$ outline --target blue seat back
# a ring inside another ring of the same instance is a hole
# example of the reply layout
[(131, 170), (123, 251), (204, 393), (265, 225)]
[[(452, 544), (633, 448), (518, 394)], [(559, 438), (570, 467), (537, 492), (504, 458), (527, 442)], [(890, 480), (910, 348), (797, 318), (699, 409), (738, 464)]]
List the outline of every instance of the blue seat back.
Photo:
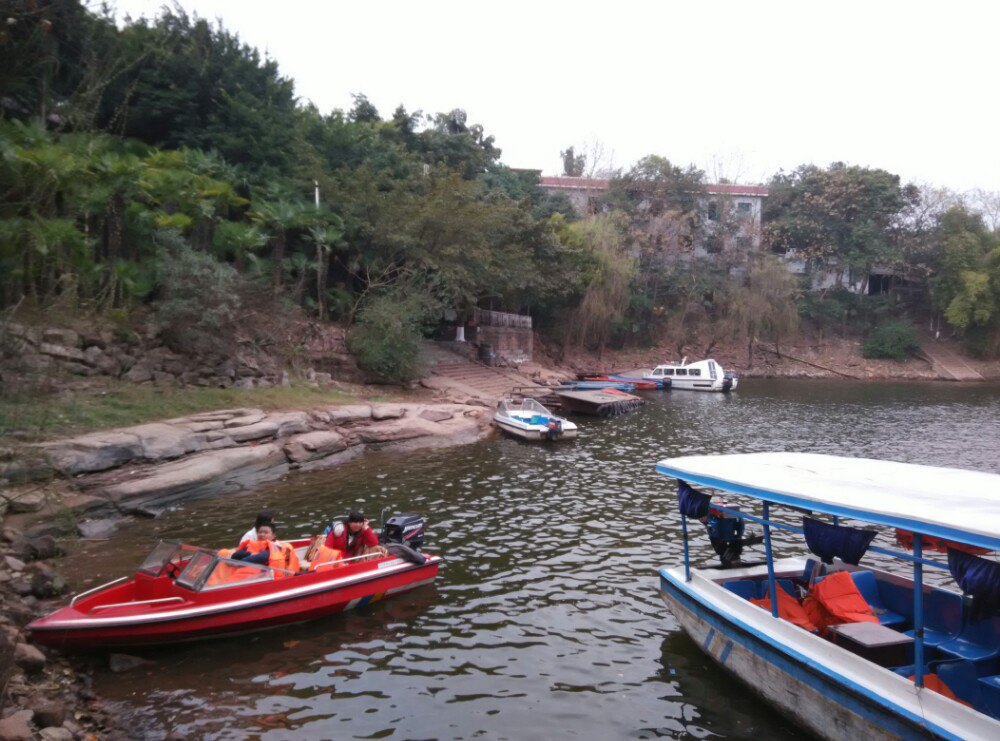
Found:
[(881, 597), (878, 584), (872, 571), (856, 571), (851, 573), (851, 577), (858, 590), (867, 603), (872, 607), (881, 610), (886, 609)]
[(942, 662), (936, 665), (936, 673), (941, 680), (955, 695), (959, 699), (972, 705), (976, 710), (984, 711), (984, 704), (975, 666), (972, 662), (964, 660)]
[(751, 580), (735, 580), (722, 583), (724, 588), (748, 600), (758, 597), (758, 582)]
[(962, 628), (962, 600), (960, 595), (936, 590), (932, 590), (925, 593), (923, 598), (924, 626), (942, 632), (958, 636)]

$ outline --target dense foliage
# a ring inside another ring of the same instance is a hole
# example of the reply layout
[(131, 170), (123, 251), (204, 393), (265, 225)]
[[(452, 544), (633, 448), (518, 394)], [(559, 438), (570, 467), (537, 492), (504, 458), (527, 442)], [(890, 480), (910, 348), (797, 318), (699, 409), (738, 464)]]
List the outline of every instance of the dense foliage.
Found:
[[(398, 381), (415, 372), (402, 357), (430, 320), (428, 305), (465, 311), (479, 305), (531, 313), (542, 332), (593, 349), (672, 338), (681, 354), (688, 344), (779, 342), (797, 333), (799, 319), (822, 332), (861, 332), (908, 314), (941, 316), (974, 352), (987, 356), (1000, 350), (1000, 255), (996, 227), (959, 198), (936, 198), (883, 170), (844, 165), (804, 166), (771, 180), (762, 249), (743, 238), (747, 222), (727, 201), (706, 197), (704, 173), (652, 154), (613, 176), (608, 194), (589, 217), (580, 219), (566, 198), (543, 193), (534, 174), (505, 167), (496, 141), (460, 109), (430, 114), (398, 107), (387, 117), (361, 94), (350, 109), (325, 113), (297, 101), (293, 85), (270, 60), (223, 28), (175, 9), (118, 27), (108, 15), (88, 11), (79, 0), (0, 1), (0, 309), (28, 300), (45, 307), (55, 301), (98, 311), (152, 305), (150, 314), (182, 343), (197, 343), (206, 326), (238, 323), (241, 301), (291, 303), (318, 318), (359, 323), (352, 340), (370, 370)], [(872, 272), (890, 275), (906, 300), (865, 295)], [(588, 159), (570, 147), (561, 153), (566, 175), (583, 175)]]
[(863, 348), (863, 355), (867, 358), (877, 358), (903, 360), (913, 356), (919, 349), (919, 340), (913, 327), (904, 321), (894, 320), (877, 326), (865, 342)]

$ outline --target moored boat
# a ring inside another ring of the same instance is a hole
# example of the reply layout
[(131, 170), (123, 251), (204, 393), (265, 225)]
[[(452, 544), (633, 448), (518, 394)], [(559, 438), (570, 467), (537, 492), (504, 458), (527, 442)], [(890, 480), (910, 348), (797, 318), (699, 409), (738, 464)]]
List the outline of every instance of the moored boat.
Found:
[(738, 379), (734, 374), (726, 373), (720, 364), (713, 359), (706, 359), (688, 363), (685, 357), (679, 363), (673, 364), (669, 363), (656, 366), (652, 371), (643, 374), (643, 379), (655, 381), (660, 380), (670, 380), (670, 389), (721, 392), (727, 392), (736, 390), (738, 383)]
[[(400, 543), (387, 543), (388, 555), (361, 557), (325, 564), (313, 570), (295, 573), (225, 558), (215, 551), (162, 540), (131, 576), (122, 578), (75, 596), (69, 605), (31, 623), (27, 630), (33, 642), (68, 650), (81, 650), (166, 644), (249, 632), (313, 619), (358, 607), (433, 582), (442, 558), (420, 553)], [(307, 550), (309, 539), (289, 541), (301, 558)]]
[[(684, 543), (684, 564), (659, 569), (661, 596), (685, 631), (712, 659), (747, 683), (753, 691), (820, 736), (831, 739), (905, 738), (1000, 739), (1000, 564), (956, 548), (948, 549), (947, 563), (924, 556), (923, 538), (994, 551), (1000, 548), (1000, 476), (945, 468), (812, 454), (760, 453), (743, 455), (691, 456), (660, 461), (656, 470), (679, 481), (678, 497)], [(730, 568), (693, 565), (688, 540), (689, 518), (706, 521), (715, 552), (741, 547), (744, 521), (762, 524), (766, 562), (749, 566), (729, 558)], [(912, 535), (913, 555), (870, 544), (877, 531), (844, 525), (842, 519), (907, 530)], [(803, 535), (811, 552), (823, 560), (773, 557), (771, 534), (774, 528)], [(912, 576), (859, 563), (869, 551), (912, 563)], [(695, 486), (753, 499), (760, 516), (712, 500)], [(949, 571), (961, 591), (924, 583), (924, 568)], [(774, 517), (776, 507), (788, 507), (797, 519), (806, 511), (800, 527)]]
[(578, 429), (574, 423), (554, 414), (538, 401), (528, 397), (518, 400), (506, 396), (498, 404), (493, 420), (495, 425), (504, 432), (518, 438), (528, 440), (548, 440), (571, 439), (577, 437)]

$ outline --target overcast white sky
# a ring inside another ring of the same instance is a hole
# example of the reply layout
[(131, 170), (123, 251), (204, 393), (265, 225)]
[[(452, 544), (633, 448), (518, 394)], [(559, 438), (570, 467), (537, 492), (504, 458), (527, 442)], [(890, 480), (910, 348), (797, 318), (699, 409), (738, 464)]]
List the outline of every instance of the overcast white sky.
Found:
[[(187, 11), (215, 20), (279, 62), (282, 73), (294, 79), (299, 97), (313, 101), (323, 112), (352, 107), (351, 93), (365, 93), (386, 118), (398, 104), (432, 113), (460, 108), (495, 137), (505, 164), (561, 174), (560, 150), (572, 145), (584, 152), (600, 142), (617, 167), (627, 167), (646, 154), (662, 154), (678, 165), (696, 164), (709, 174), (751, 183), (807, 162), (824, 166), (834, 161), (884, 168), (909, 180), (964, 190), (978, 187), (1000, 192), (1000, 103), (998, 97), (1000, 2), (934, 2), (831, 2), (602, 2), (553, 0), (474, 2), (357, 0), (351, 3), (311, 0), (179, 0)], [(116, 0), (120, 14), (155, 15), (162, 0)]]

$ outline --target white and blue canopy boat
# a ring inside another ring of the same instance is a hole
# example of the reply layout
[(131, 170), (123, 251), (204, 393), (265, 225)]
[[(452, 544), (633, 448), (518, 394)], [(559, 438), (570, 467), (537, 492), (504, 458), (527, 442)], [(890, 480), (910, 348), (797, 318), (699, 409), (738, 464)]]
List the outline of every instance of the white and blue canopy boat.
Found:
[(735, 390), (738, 385), (738, 378), (734, 374), (726, 373), (720, 364), (713, 359), (706, 359), (688, 363), (686, 357), (678, 363), (669, 363), (656, 366), (652, 371), (643, 374), (643, 380), (657, 381), (669, 383), (671, 389), (718, 392), (727, 392)]
[[(682, 627), (711, 658), (748, 684), (753, 691), (825, 739), (1000, 739), (1000, 562), (977, 555), (1000, 549), (1000, 475), (876, 460), (798, 453), (760, 453), (672, 458), (658, 462), (657, 471), (677, 480), (685, 563), (660, 569), (660, 594)], [(712, 545), (729, 568), (693, 565), (689, 545), (688, 518), (705, 521)], [(776, 529), (804, 535), (810, 551), (824, 560), (773, 557), (772, 532)], [(746, 521), (762, 525), (766, 561), (751, 565), (738, 562)], [(870, 545), (878, 531), (857, 524), (888, 527), (912, 533), (912, 552)], [(907, 573), (860, 564), (866, 553), (879, 553), (878, 563), (901, 559)], [(757, 500), (741, 508), (711, 501), (711, 494), (701, 489), (725, 492), (727, 497)], [(936, 569), (942, 583), (950, 573), (958, 590), (925, 584), (924, 569)], [(925, 555), (930, 546), (947, 551), (947, 561)]]
[(578, 430), (577, 425), (562, 417), (555, 415), (539, 402), (531, 398), (516, 400), (510, 397), (505, 397), (498, 404), (493, 420), (497, 427), (510, 435), (527, 440), (548, 440), (571, 439), (577, 437)]

